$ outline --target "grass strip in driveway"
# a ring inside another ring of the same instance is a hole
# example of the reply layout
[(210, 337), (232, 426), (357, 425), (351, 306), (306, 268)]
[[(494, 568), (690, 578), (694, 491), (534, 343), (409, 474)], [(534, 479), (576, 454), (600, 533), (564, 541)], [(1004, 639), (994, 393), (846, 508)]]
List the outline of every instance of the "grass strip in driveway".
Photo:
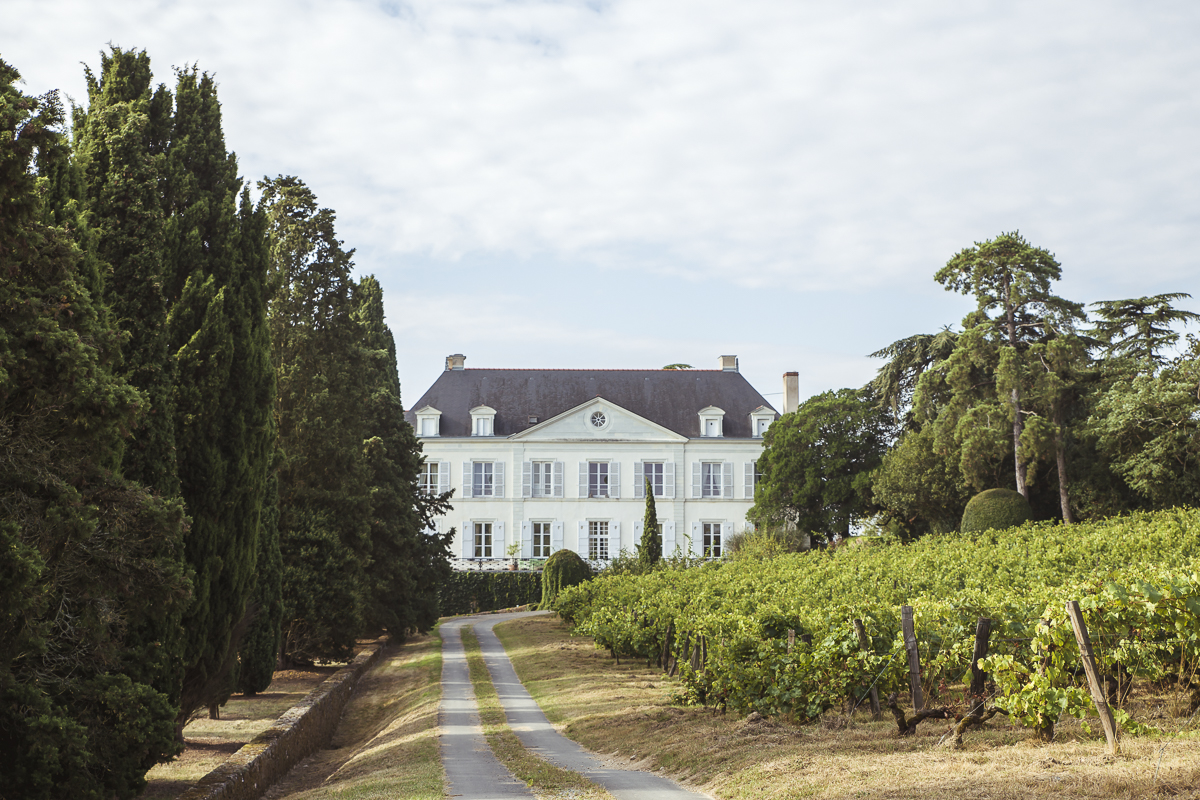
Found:
[(530, 786), (536, 794), (543, 797), (568, 796), (582, 800), (614, 800), (610, 794), (586, 778), (574, 772), (560, 768), (529, 752), (508, 725), (502, 708), (483, 659), (477, 638), (473, 630), (465, 626), (461, 633), (482, 726), (487, 742), (500, 762), (516, 776)]

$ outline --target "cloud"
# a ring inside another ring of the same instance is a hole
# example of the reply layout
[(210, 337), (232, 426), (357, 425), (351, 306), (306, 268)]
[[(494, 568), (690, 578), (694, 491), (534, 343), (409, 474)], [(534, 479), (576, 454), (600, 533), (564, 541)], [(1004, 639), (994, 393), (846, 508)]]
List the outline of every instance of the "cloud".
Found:
[[(607, 2), (468, 0), (183, 3), (166, 0), (7, 0), (0, 52), (26, 75), (31, 91), (59, 86), (83, 100), (80, 59), (95, 65), (104, 42), (147, 48), (161, 79), (170, 80), (169, 66), (196, 63), (219, 78), (228, 141), (248, 178), (297, 173), (339, 214), (341, 235), (386, 287), (443, 307), (496, 280), (495, 303), (529, 262), (554, 265), (562, 297), (585, 298), (598, 271), (634, 285), (645, 275), (704, 288), (707, 284), (784, 294), (799, 304), (826, 304), (840, 293), (903, 302), (955, 251), (1013, 228), (1060, 256), (1072, 296), (1086, 300), (1186, 289), (1194, 280), (1200, 213), (1200, 49), (1195, 46), (1200, 7), (1190, 2), (1054, 4), (1027, 2), (802, 3), (629, 0)], [(617, 341), (664, 298), (635, 293), (593, 321), (564, 320), (558, 332), (598, 362), (616, 350), (590, 347), (589, 340)], [(813, 342), (823, 332), (761, 317), (760, 342)], [(925, 330), (958, 319), (942, 319), (889, 322), (893, 328)], [(688, 295), (719, 314), (720, 296)], [(532, 364), (542, 353), (535, 347), (510, 356)]]

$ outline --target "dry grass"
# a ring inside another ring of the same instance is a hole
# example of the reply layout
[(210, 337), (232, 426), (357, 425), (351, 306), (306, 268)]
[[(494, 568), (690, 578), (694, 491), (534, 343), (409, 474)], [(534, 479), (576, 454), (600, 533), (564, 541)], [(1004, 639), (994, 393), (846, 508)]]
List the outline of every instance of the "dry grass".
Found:
[(441, 669), (441, 640), (436, 635), (416, 637), (402, 646), (390, 648), (381, 663), (366, 674), (355, 691), (329, 747), (304, 760), (263, 796), (272, 800), (285, 797), (307, 800), (368, 800), (376, 798), (443, 798), (445, 779), (438, 752), (437, 730)]
[(156, 765), (147, 775), (148, 785), (140, 797), (144, 800), (158, 800), (175, 797), (194, 784), (269, 726), (323, 681), (338, 670), (341, 666), (324, 666), (308, 669), (276, 672), (268, 691), (251, 697), (234, 695), (221, 710), (221, 720), (212, 720), (204, 716), (194, 720), (184, 728), (186, 750), (170, 763)]
[[(566, 625), (551, 616), (505, 622), (496, 627), (522, 680), (550, 719), (571, 737), (598, 753), (634, 759), (642, 769), (662, 769), (666, 774), (720, 798), (952, 798), (956, 800), (1024, 798), (1200, 798), (1200, 739), (1194, 732), (1178, 737), (1125, 737), (1119, 757), (1107, 757), (1103, 739), (1085, 733), (1073, 719), (1061, 723), (1055, 744), (1037, 745), (1028, 731), (1002, 721), (965, 735), (963, 750), (951, 751), (938, 744), (949, 727), (942, 721), (926, 721), (914, 737), (897, 737), (894, 721), (870, 722), (869, 716), (829, 714), (820, 724), (799, 727), (777, 721), (740, 719), (703, 709), (674, 707), (670, 700), (677, 687), (659, 671), (627, 662), (619, 666), (587, 639), (572, 637)], [(1184, 721), (1176, 719), (1163, 726), (1179, 728)]]
[(530, 753), (507, 724), (505, 715), (483, 659), (477, 638), (472, 630), (464, 628), (461, 634), (484, 734), (489, 745), (497, 759), (540, 798), (568, 797), (580, 800), (614, 800), (609, 793), (582, 775), (556, 766)]

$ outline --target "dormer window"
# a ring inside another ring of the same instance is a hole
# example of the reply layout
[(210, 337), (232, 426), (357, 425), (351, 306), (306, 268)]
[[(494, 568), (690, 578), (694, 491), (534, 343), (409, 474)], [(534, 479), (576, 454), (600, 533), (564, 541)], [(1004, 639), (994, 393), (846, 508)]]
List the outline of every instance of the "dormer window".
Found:
[(419, 437), (427, 438), (440, 436), (440, 420), (441, 412), (431, 406), (425, 406), (414, 413), (417, 422), (416, 427), (416, 432)]
[(765, 406), (761, 406), (750, 413), (752, 437), (757, 438), (762, 438), (776, 417), (775, 411)]
[(705, 438), (714, 438), (723, 437), (723, 417), (725, 412), (722, 409), (711, 406), (700, 411), (699, 413), (701, 436)]
[(494, 436), (494, 418), (497, 411), (487, 406), (479, 406), (471, 409), (472, 427), (472, 436)]

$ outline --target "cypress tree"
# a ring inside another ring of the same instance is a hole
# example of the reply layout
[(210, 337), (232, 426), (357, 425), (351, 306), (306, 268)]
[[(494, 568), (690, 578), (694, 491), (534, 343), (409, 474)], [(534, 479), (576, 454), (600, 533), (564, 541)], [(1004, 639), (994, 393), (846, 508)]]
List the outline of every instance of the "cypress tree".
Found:
[(207, 705), (212, 712), (235, 690), (238, 640), (251, 625), (248, 602), (255, 587), (260, 530), (274, 450), (274, 430), (271, 416), (275, 387), (266, 317), (267, 291), (266, 217), (254, 208), (236, 173), (236, 158), (225, 149), (215, 81), (193, 68), (177, 71), (175, 106), (165, 158), (163, 190), (166, 277), (171, 345), (177, 370), (175, 430), (181, 492), (193, 521), (185, 553), (196, 574), (194, 600), (184, 621), (188, 636), (180, 704), (180, 728), (195, 710)]
[(151, 494), (110, 467), (120, 462), (123, 432), (136, 430), (148, 404), (145, 395), (121, 377), (124, 334), (114, 323), (97, 291), (100, 277), (72, 232), (55, 224), (55, 219), (78, 220), (78, 209), (52, 186), (66, 171), (40, 178), (28, 170), (36, 152), (40, 165), (52, 151), (62, 155), (62, 109), (55, 96), (27, 97), (14, 88), (20, 74), (0, 60), (0, 250), (0, 529), (0, 733), (5, 795), (26, 798), (130, 798), (140, 793), (147, 768), (176, 752), (171, 699), (128, 669), (136, 654), (148, 652), (139, 632), (169, 628), (187, 597), (188, 583), (179, 558), (184, 525), (180, 504)]
[(658, 530), (659, 526), (653, 489), (651, 482), (647, 477), (645, 484), (645, 506), (642, 537), (637, 546), (637, 553), (639, 565), (643, 570), (649, 570), (662, 558), (662, 544)]

